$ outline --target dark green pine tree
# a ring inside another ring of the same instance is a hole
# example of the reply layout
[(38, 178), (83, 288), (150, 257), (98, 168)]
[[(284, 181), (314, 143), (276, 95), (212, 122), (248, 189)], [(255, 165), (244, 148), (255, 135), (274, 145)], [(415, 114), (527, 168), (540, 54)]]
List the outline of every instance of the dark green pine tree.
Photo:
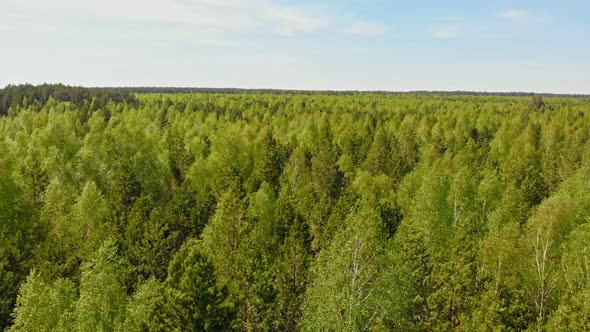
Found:
[(310, 245), (309, 232), (306, 224), (297, 219), (292, 224), (289, 230), (288, 235), (280, 249), (281, 253), (276, 262), (277, 284), (278, 293), (277, 304), (280, 309), (278, 327), (281, 331), (298, 331), (298, 325), (302, 315), (303, 296), (305, 292), (308, 281), (308, 270), (311, 259), (311, 249)]
[(395, 159), (393, 155), (393, 150), (394, 146), (392, 138), (388, 136), (388, 135), (382, 127), (375, 135), (373, 143), (370, 148), (365, 163), (365, 167), (373, 176), (381, 174), (392, 176), (393, 166)]
[(230, 328), (235, 312), (231, 304), (227, 302), (228, 294), (228, 289), (220, 285), (217, 279), (217, 274), (214, 266), (207, 255), (201, 250), (201, 244), (194, 240), (189, 240), (183, 246), (169, 265), (167, 278), (163, 285), (164, 296), (157, 310), (158, 329), (165, 331), (222, 331)]
[(313, 190), (315, 201), (310, 212), (310, 229), (313, 241), (312, 244), (314, 250), (318, 251), (328, 245), (328, 240), (329, 236), (326, 223), (332, 211), (334, 205), (341, 193), (344, 181), (344, 175), (338, 168), (337, 163), (339, 156), (339, 150), (337, 146), (333, 144), (333, 138), (328, 120), (324, 120), (318, 130), (317, 141), (312, 151), (311, 164), (311, 187)]
[(259, 183), (266, 182), (270, 184), (275, 193), (278, 193), (280, 186), (279, 179), (282, 174), (287, 155), (287, 150), (276, 141), (272, 133), (272, 129), (267, 129), (263, 131), (260, 140), (260, 155), (255, 162), (254, 179), (258, 180)]
[(9, 326), (12, 320), (11, 313), (16, 300), (19, 286), (25, 279), (31, 266), (31, 261), (35, 243), (43, 238), (43, 230), (38, 224), (37, 212), (32, 203), (28, 201), (13, 181), (0, 168), (0, 330)]

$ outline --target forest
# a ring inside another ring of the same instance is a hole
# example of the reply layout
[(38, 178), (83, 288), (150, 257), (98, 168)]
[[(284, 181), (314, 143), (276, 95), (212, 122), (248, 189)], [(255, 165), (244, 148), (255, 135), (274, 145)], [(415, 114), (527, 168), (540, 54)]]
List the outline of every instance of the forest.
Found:
[(10, 86), (0, 92), (0, 331), (26, 331), (590, 331), (590, 97), (404, 93), (310, 93), (263, 91), (152, 93), (48, 85), (44, 86)]

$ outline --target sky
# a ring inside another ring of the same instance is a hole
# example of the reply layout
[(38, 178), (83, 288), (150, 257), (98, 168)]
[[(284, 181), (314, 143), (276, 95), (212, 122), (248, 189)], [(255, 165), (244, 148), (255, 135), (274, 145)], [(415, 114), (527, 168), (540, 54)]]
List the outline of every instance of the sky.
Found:
[(23, 83), (60, 83), (88, 86), (159, 86), (262, 88), (315, 90), (370, 90), (409, 91), (420, 90), (577, 93), (590, 94), (590, 0), (447, 0), (386, 1), (382, 0), (314, 0), (0, 0), (0, 86)]

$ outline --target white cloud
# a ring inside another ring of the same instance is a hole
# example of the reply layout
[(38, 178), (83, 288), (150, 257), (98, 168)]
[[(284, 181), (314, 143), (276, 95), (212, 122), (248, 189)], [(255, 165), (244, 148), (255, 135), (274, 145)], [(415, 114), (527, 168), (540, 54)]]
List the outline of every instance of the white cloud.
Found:
[(442, 24), (435, 27), (432, 32), (433, 36), (440, 39), (453, 39), (459, 37), (461, 32), (458, 25), (453, 23), (448, 23), (446, 24)]
[(350, 28), (349, 32), (355, 35), (366, 36), (380, 36), (384, 34), (387, 30), (385, 26), (377, 23), (367, 22), (356, 22)]
[(302, 9), (291, 6), (282, 5), (273, 0), (100, 0), (56, 0), (52, 1), (38, 0), (25, 1), (11, 0), (2, 0), (0, 7), (15, 8), (22, 12), (31, 13), (45, 19), (61, 20), (65, 18), (80, 19), (113, 19), (135, 23), (149, 24), (154, 23), (176, 24), (191, 26), (196, 30), (206, 33), (239, 33), (251, 31), (268, 31), (283, 36), (294, 36), (317, 31), (326, 25), (327, 20), (306, 12)]
[(523, 24), (528, 23), (529, 19), (530, 16), (528, 12), (523, 10), (509, 10), (502, 13), (501, 17), (513, 23), (519, 24)]
[(294, 8), (274, 6), (267, 6), (264, 12), (263, 19), (271, 21), (274, 26), (273, 31), (279, 35), (292, 37), (300, 34), (304, 34), (314, 32), (322, 28), (327, 24), (325, 20), (323, 20), (309, 16), (299, 10)]

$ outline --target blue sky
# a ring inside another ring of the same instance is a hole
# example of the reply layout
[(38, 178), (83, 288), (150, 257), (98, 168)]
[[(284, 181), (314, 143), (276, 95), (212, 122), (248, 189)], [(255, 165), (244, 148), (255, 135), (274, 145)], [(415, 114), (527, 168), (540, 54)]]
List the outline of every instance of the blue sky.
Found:
[(377, 1), (202, 0), (1, 0), (0, 5), (0, 84), (57, 82), (90, 86), (174, 86), (405, 91), (422, 90), (524, 91), (566, 93), (590, 93), (590, 0), (535, 1), (483, 0), (462, 1), (456, 0)]

